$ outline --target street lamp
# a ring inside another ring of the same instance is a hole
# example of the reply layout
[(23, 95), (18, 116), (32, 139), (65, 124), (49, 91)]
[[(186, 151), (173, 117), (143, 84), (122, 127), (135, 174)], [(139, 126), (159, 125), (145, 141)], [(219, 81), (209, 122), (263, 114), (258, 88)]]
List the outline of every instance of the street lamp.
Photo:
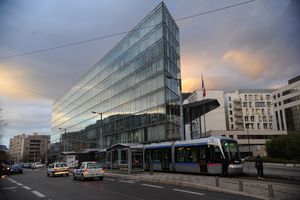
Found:
[(102, 127), (102, 115), (103, 113), (92, 111), (93, 114), (100, 115), (100, 121), (101, 119), (100, 124), (100, 149), (104, 148), (103, 147), (103, 142)]
[[(60, 128), (58, 129), (60, 130), (64, 130), (64, 133), (66, 139), (66, 129)], [(65, 151), (65, 144), (63, 144), (63, 151)], [(61, 136), (61, 144), (62, 142), (62, 134)]]
[(177, 81), (179, 85), (180, 99), (180, 116), (181, 128), (180, 132), (181, 136), (181, 140), (185, 140), (185, 136), (184, 121), (183, 105), (182, 92), (182, 82), (180, 77), (179, 79), (172, 76), (168, 74), (166, 76), (167, 79), (173, 79)]
[(247, 133), (248, 143), (248, 156), (250, 156), (250, 145), (249, 134), (248, 130), (249, 126), (248, 127), (246, 126)]

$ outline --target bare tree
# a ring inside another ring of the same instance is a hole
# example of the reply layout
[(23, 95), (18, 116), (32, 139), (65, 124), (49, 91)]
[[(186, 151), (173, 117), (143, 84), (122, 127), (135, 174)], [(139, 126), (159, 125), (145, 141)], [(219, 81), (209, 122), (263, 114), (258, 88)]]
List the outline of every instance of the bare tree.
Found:
[(0, 142), (2, 142), (2, 138), (4, 134), (4, 128), (7, 124), (7, 122), (3, 119), (2, 118), (2, 108), (0, 108)]

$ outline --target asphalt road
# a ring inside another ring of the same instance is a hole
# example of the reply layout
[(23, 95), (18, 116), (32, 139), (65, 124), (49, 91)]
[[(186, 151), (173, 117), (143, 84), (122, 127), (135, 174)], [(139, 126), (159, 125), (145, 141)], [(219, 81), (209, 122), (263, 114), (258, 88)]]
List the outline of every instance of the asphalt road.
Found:
[(108, 200), (112, 199), (131, 200), (156, 200), (161, 199), (184, 200), (208, 199), (206, 200), (220, 199), (224, 200), (229, 199), (253, 199), (247, 197), (228, 194), (180, 187), (162, 184), (128, 180), (124, 179), (110, 178), (106, 178), (102, 181), (94, 180), (88, 180), (83, 182), (78, 180), (74, 181), (72, 176), (66, 177), (46, 177), (46, 169), (39, 169), (37, 170), (26, 170), (23, 174), (6, 177), (0, 180), (0, 188), (2, 199), (7, 200), (34, 200), (38, 199), (57, 200), (91, 200), (95, 199)]

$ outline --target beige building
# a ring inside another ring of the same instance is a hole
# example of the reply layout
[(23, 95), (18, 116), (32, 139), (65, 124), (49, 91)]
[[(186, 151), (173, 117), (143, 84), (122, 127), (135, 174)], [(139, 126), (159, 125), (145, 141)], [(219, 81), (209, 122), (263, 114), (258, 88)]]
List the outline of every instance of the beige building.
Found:
[(50, 135), (39, 135), (36, 133), (32, 134), (34, 135), (28, 135), (24, 134), (15, 136), (15, 137), (10, 139), (10, 144), (9, 148), (10, 160), (13, 162), (30, 162), (45, 161), (47, 156), (48, 145), (50, 141)]

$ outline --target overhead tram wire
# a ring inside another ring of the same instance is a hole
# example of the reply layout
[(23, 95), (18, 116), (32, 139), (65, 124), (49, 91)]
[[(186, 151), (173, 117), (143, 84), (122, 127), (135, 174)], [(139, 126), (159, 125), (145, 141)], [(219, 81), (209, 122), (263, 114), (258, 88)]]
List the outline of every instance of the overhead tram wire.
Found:
[[(155, 26), (157, 25), (152, 25), (154, 26), (151, 26), (135, 29), (129, 31), (125, 31), (117, 33), (107, 35), (94, 38), (80, 41), (69, 43), (52, 47), (36, 50), (8, 56), (0, 57), (0, 60), (3, 60), (18, 57), (23, 56), (40, 53), (42, 52), (54, 50), (56, 49), (68, 47), (95, 41), (113, 37), (125, 34), (138, 30), (147, 29)], [(176, 19), (173, 21), (180, 21), (185, 20), (212, 13), (221, 11), (239, 6), (250, 3), (255, 1), (257, 0), (251, 0), (243, 2), (240, 3), (234, 4), (220, 8), (208, 11), (205, 12), (192, 15)]]

